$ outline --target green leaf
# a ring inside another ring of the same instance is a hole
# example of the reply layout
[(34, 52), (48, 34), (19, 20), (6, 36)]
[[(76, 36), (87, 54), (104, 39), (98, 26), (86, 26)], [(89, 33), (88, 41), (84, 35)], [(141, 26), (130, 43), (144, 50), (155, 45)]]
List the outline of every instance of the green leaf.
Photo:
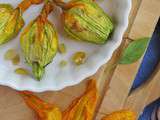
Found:
[(119, 64), (130, 64), (135, 62), (139, 59), (141, 58), (145, 51), (148, 45), (148, 43), (150, 39), (151, 38), (147, 38), (148, 37), (144, 38), (141, 38), (130, 43), (129, 45), (124, 51), (121, 58), (120, 57)]

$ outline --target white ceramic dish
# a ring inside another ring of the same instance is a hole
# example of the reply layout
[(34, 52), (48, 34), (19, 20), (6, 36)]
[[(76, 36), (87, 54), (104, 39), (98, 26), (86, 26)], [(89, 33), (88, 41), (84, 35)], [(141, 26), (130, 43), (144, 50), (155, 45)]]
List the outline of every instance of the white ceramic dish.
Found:
[[(69, 86), (77, 84), (87, 77), (93, 74), (97, 71), (100, 66), (104, 64), (111, 58), (112, 54), (121, 43), (123, 34), (127, 27), (128, 23), (128, 18), (131, 6), (131, 0), (97, 0), (101, 7), (112, 17), (114, 21), (116, 26), (113, 34), (111, 39), (104, 45), (94, 45), (90, 43), (80, 42), (76, 42), (65, 37), (61, 29), (60, 23), (58, 22), (60, 18), (60, 9), (57, 8), (54, 13), (49, 16), (49, 19), (54, 23), (58, 30), (60, 43), (65, 43), (67, 47), (67, 54), (63, 55), (57, 54), (53, 62), (47, 66), (45, 75), (41, 81), (36, 81), (33, 77), (29, 76), (21, 76), (14, 73), (14, 69), (19, 67), (23, 67), (31, 69), (26, 65), (20, 50), (19, 40), (19, 36), (10, 42), (0, 47), (0, 84), (11, 87), (17, 90), (28, 90), (36, 92), (39, 92), (51, 90), (59, 90)], [(21, 56), (21, 65), (17, 66), (12, 65), (11, 62), (3, 60), (4, 54), (9, 48), (14, 48), (18, 51)], [(70, 58), (72, 54), (77, 51), (86, 51), (88, 58), (86, 63), (78, 67), (76, 67), (71, 63)], [(26, 21), (26, 25), (38, 15), (43, 5), (42, 4), (37, 6), (33, 6), (25, 12), (23, 16)], [(22, 1), (20, 0), (0, 0), (0, 3), (9, 3), (15, 6)], [(58, 66), (61, 59), (67, 60), (68, 64), (65, 68), (61, 68)]]

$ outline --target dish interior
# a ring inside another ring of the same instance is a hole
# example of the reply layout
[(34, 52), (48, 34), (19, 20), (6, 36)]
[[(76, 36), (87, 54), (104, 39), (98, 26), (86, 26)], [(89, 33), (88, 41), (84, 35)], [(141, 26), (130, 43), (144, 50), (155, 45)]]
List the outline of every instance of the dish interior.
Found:
[[(32, 76), (23, 76), (15, 74), (14, 70), (19, 67), (23, 67), (31, 70), (31, 68), (26, 65), (25, 61), (21, 52), (19, 41), (19, 37), (20, 35), (11, 41), (4, 45), (0, 46), (0, 84), (9, 86), (15, 89), (20, 90), (29, 90), (33, 91), (40, 92), (48, 90), (58, 90), (62, 89), (67, 86), (74, 85), (80, 82), (85, 78), (95, 73), (101, 65), (105, 64), (111, 57), (114, 51), (120, 44), (122, 40), (122, 36), (127, 26), (128, 22), (128, 16), (131, 4), (129, 0), (97, 0), (98, 3), (104, 10), (113, 20), (115, 27), (114, 31), (111, 37), (106, 44), (102, 45), (96, 45), (89, 43), (77, 41), (71, 39), (66, 36), (62, 28), (60, 21), (60, 16), (61, 10), (57, 7), (54, 12), (50, 14), (49, 19), (55, 26), (58, 32), (59, 36), (59, 43), (65, 43), (68, 52), (64, 55), (58, 53), (54, 59), (52, 63), (47, 66), (45, 74), (43, 78), (40, 82), (35, 80)], [(21, 63), (17, 66), (15, 66), (9, 61), (4, 60), (4, 55), (6, 51), (11, 48), (13, 48), (17, 50), (21, 57)], [(36, 18), (40, 12), (43, 4), (39, 5), (35, 5), (29, 8), (23, 15), (26, 25), (32, 20)], [(78, 51), (82, 51), (86, 52), (87, 56), (87, 61), (83, 64), (79, 66), (75, 66), (71, 61), (71, 57), (73, 53)], [(17, 4), (21, 2), (21, 0), (1, 0), (0, 3), (11, 3), (15, 8)], [(59, 62), (62, 60), (66, 60), (68, 64), (63, 68), (59, 67)]]

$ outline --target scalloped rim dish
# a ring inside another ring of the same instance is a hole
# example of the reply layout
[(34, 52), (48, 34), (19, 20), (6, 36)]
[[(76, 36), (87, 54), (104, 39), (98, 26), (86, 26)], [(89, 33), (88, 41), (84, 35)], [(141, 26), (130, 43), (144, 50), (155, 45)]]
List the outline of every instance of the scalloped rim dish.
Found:
[[(127, 5), (124, 7), (127, 7), (123, 9), (125, 9), (125, 11), (122, 16), (123, 17), (123, 21), (121, 21), (121, 25), (119, 27), (118, 35), (114, 38), (116, 38), (119, 40), (110, 44), (114, 45), (112, 46), (112, 50), (108, 51), (108, 52), (106, 56), (102, 55), (100, 55), (98, 59), (99, 59), (94, 66), (93, 65), (90, 69), (88, 68), (83, 68), (83, 72), (79, 72), (81, 73), (78, 77), (76, 76), (72, 77), (72, 79), (76, 78), (76, 80), (68, 80), (66, 83), (64, 80), (62, 84), (54, 85), (55, 86), (49, 85), (51, 86), (43, 85), (43, 86), (39, 84), (35, 84), (31, 86), (24, 85), (24, 83), (22, 84), (18, 83), (14, 84), (12, 82), (0, 81), (0, 84), (6, 86), (8, 86), (14, 89), (19, 90), (27, 90), (37, 92), (51, 91), (55, 91), (60, 90), (66, 87), (75, 85), (79, 83), (84, 79), (96, 73), (97, 70), (110, 59), (114, 51), (118, 48), (122, 41), (122, 38), (124, 33), (127, 28), (128, 24), (128, 18), (131, 8), (131, 2), (130, 0), (126, 0)], [(0, 77), (1, 80), (4, 77)]]

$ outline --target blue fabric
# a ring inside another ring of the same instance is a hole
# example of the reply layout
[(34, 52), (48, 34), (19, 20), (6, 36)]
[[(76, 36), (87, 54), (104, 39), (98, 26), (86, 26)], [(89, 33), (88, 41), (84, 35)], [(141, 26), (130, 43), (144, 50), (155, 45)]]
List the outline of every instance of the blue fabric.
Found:
[(160, 99), (156, 101), (151, 104), (145, 108), (145, 109), (143, 113), (140, 117), (139, 120), (151, 120), (150, 117), (151, 119), (151, 115), (153, 111), (155, 108), (160, 106)]
[(142, 63), (135, 79), (134, 83), (132, 87), (132, 89), (134, 89), (138, 87), (149, 78), (152, 73), (155, 69), (157, 65), (160, 61), (160, 19), (159, 21), (156, 28), (154, 33), (152, 37), (146, 52), (144, 57), (142, 61)]
[[(152, 37), (146, 52), (142, 61), (142, 63), (138, 71), (137, 75), (133, 84), (132, 89), (133, 90), (138, 87), (142, 84), (149, 78), (152, 73), (156, 68), (157, 65), (160, 61), (160, 19), (159, 22), (158, 22), (155, 30)], [(150, 105), (146, 107), (146, 108), (143, 113), (140, 117), (139, 120), (150, 120), (150, 117), (153, 110), (156, 106), (160, 106), (160, 100), (157, 100), (157, 101)]]

